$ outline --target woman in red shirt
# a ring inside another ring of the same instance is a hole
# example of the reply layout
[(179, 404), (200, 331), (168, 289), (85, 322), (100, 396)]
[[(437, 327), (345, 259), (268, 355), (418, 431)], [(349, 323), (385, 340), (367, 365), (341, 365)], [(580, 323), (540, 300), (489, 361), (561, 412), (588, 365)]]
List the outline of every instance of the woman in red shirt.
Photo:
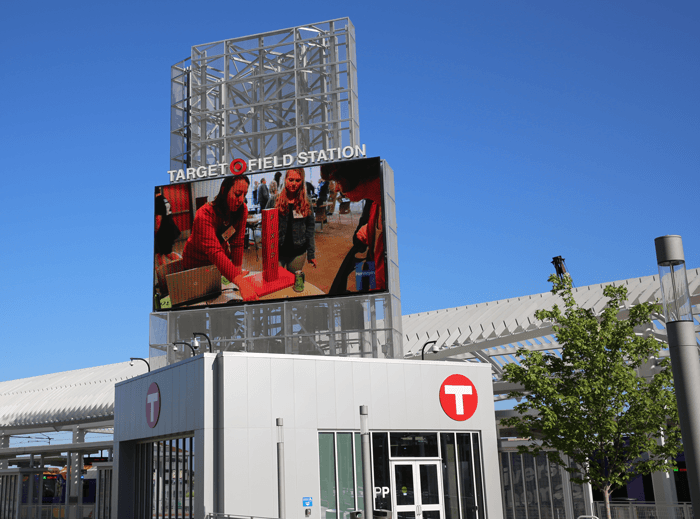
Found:
[(248, 272), (242, 269), (244, 241), (248, 212), (245, 200), (250, 183), (246, 175), (228, 177), (222, 182), (219, 192), (214, 200), (202, 206), (196, 213), (191, 234), (184, 247), (182, 264), (185, 270), (214, 264), (223, 276), (237, 285), (244, 300), (258, 300), (255, 290), (244, 277)]

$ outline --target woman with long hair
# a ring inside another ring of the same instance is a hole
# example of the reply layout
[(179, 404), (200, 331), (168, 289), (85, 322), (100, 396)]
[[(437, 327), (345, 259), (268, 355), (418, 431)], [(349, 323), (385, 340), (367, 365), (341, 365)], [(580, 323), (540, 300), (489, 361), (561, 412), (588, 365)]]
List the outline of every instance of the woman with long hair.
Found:
[(237, 285), (244, 300), (255, 300), (257, 296), (252, 286), (243, 278), (248, 272), (242, 269), (244, 242), (248, 212), (245, 202), (250, 182), (246, 175), (227, 177), (222, 183), (218, 194), (214, 200), (197, 209), (191, 234), (184, 247), (182, 264), (185, 270), (214, 264), (223, 276)]
[(276, 181), (272, 180), (269, 184), (269, 200), (266, 208), (275, 208), (276, 201), (278, 194), (278, 186)]
[(302, 270), (306, 260), (316, 268), (317, 264), (315, 257), (315, 216), (307, 195), (305, 185), (305, 173), (303, 168), (287, 170), (284, 181), (284, 187), (280, 189), (275, 205), (279, 213), (279, 226), (278, 230), (279, 246), (279, 261), (281, 266), (292, 272)]

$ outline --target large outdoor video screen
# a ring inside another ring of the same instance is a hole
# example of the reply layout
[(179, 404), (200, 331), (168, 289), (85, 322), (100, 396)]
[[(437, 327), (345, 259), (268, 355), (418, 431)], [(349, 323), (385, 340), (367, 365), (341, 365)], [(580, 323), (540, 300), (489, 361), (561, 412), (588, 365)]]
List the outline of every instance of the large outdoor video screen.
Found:
[(379, 157), (328, 163), (318, 166), (240, 175), (227, 175), (203, 180), (160, 186), (155, 188), (154, 311), (188, 309), (298, 298), (337, 296), (387, 290), (385, 229), (381, 162)]

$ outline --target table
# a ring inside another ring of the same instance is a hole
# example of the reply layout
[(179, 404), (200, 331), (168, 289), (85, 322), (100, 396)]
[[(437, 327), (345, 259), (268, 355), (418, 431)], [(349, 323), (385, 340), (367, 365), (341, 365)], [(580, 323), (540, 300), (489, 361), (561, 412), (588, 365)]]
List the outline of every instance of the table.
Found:
[[(206, 306), (220, 305), (235, 301), (243, 301), (235, 284), (231, 282), (228, 284), (222, 284), (222, 293), (215, 298), (188, 305), (183, 305), (182, 308), (186, 308)], [(295, 292), (292, 286), (273, 292), (262, 297), (258, 300), (269, 300), (324, 295), (323, 291), (314, 285), (306, 281), (304, 285), (304, 292)], [(251, 277), (259, 272), (251, 272), (245, 277)]]

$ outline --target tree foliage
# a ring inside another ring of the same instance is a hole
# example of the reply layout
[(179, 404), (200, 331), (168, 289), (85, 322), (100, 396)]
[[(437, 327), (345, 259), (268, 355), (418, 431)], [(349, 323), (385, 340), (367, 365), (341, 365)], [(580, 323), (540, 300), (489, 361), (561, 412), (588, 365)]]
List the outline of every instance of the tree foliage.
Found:
[[(537, 441), (520, 450), (535, 455), (546, 449), (550, 459), (570, 472), (574, 482), (587, 482), (604, 494), (609, 519), (609, 494), (637, 475), (670, 469), (680, 448), (680, 433), (672, 373), (668, 359), (658, 362), (659, 371), (650, 379), (640, 375), (643, 366), (659, 354), (662, 344), (652, 337), (644, 337), (634, 332), (651, 321), (653, 313), (659, 312), (658, 304), (642, 303), (630, 308), (628, 316), (620, 317), (628, 294), (625, 287), (606, 286), (603, 293), (609, 299), (601, 316), (578, 305), (573, 296), (571, 278), (551, 276), (552, 292), (563, 298), (564, 309), (556, 305), (550, 310), (538, 310), (535, 318), (553, 323), (553, 332), (561, 348), (561, 356), (519, 349), (520, 363), (506, 366), (504, 380), (522, 385), (524, 391), (514, 392), (508, 396), (524, 399), (514, 408), (521, 416), (502, 420), (504, 425), (515, 427), (519, 434)], [(561, 455), (567, 455), (578, 467), (566, 465)]]

